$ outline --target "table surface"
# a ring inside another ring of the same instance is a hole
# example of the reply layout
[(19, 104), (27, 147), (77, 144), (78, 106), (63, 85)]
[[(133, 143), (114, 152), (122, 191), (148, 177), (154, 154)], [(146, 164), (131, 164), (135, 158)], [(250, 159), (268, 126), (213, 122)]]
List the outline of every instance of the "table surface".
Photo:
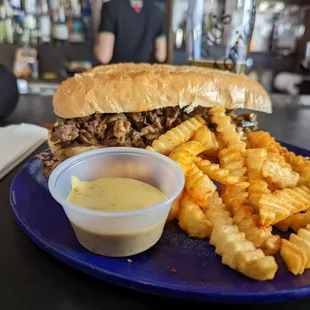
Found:
[[(164, 306), (189, 306), (204, 310), (207, 304), (198, 304), (152, 296), (114, 286), (79, 272), (58, 261), (37, 247), (23, 234), (13, 216), (9, 202), (9, 189), (16, 171), (16, 169), (0, 182), (0, 195), (2, 203), (0, 209), (0, 243), (2, 247), (0, 258), (1, 273), (0, 280), (0, 309), (30, 309), (59, 310), (88, 309), (86, 310), (115, 308), (122, 309), (132, 308), (136, 310), (143, 309), (157, 309)], [(310, 150), (310, 108), (274, 102), (274, 111), (272, 115), (259, 114), (259, 125), (261, 130), (267, 130), (279, 140), (305, 148)], [(28, 96), (22, 96), (16, 111), (7, 121), (0, 121), (0, 126), (23, 122), (42, 125), (46, 122), (54, 122), (54, 117), (51, 97)], [(295, 310), (310, 309), (310, 299), (281, 304), (274, 304), (254, 305), (252, 309)], [(232, 308), (245, 309), (249, 307), (240, 305)], [(41, 149), (47, 148), (44, 144)]]

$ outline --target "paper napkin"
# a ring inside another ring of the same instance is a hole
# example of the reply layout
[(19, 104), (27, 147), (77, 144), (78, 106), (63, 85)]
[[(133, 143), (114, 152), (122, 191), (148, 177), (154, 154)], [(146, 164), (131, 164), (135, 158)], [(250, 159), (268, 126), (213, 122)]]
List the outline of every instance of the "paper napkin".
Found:
[(48, 131), (46, 128), (31, 124), (22, 123), (17, 125), (11, 125), (4, 127), (0, 127), (0, 180), (4, 177), (42, 144), (48, 139)]

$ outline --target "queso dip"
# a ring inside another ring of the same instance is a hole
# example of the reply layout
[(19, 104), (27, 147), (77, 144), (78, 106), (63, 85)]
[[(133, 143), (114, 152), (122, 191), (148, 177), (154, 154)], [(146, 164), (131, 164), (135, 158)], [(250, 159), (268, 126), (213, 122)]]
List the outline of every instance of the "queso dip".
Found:
[[(106, 212), (121, 212), (142, 209), (161, 202), (166, 198), (164, 194), (156, 188), (146, 183), (132, 179), (124, 178), (102, 178), (87, 182), (81, 181), (75, 177), (71, 177), (72, 189), (66, 200), (82, 208)], [(146, 229), (121, 234), (117, 232), (117, 227), (115, 227), (116, 232), (107, 234), (94, 230), (91, 222), (88, 222), (87, 227), (81, 227), (75, 223), (71, 222), (73, 229), (78, 240), (81, 245), (92, 252), (101, 255), (113, 257), (123, 257), (143, 252), (153, 246), (160, 238), (163, 232), (165, 220), (162, 220)]]
[(136, 180), (128, 178), (101, 178), (91, 181), (81, 181), (76, 177), (72, 177), (71, 181), (72, 185), (72, 189), (67, 199), (68, 202), (84, 208), (109, 212), (120, 212), (136, 210), (148, 207), (161, 202), (166, 198), (162, 192), (156, 188), (146, 183)]

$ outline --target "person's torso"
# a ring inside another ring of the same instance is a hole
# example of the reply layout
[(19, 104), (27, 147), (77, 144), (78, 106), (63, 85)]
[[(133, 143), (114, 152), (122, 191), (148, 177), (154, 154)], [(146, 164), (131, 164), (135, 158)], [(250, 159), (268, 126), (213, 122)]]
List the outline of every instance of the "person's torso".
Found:
[(160, 27), (160, 19), (158, 13), (159, 8), (153, 5), (153, 3), (145, 0), (141, 11), (137, 13), (128, 0), (112, 0), (115, 6), (118, 6), (116, 15), (116, 29), (114, 51), (111, 62), (149, 62), (154, 47), (154, 43)]

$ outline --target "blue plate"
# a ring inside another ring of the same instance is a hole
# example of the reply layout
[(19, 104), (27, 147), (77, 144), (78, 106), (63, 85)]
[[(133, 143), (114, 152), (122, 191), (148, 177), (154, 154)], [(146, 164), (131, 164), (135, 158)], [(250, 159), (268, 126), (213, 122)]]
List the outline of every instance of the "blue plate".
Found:
[[(108, 258), (96, 255), (83, 248), (76, 239), (70, 224), (61, 206), (53, 200), (49, 192), (46, 179), (42, 176), (40, 161), (34, 158), (19, 170), (12, 184), (10, 195), (11, 204), (17, 220), (26, 234), (41, 248), (63, 262), (95, 277), (121, 286), (153, 294), (194, 300), (227, 303), (251, 303), (278, 302), (310, 296), (310, 269), (300, 276), (294, 276), (288, 272), (281, 259), (277, 256), (279, 269), (274, 280), (265, 282), (254, 281), (240, 274), (221, 264), (221, 258), (215, 254), (213, 247), (209, 245), (207, 241), (190, 239), (178, 227), (175, 222), (168, 224), (160, 241), (151, 249), (141, 254), (126, 258)], [(310, 156), (310, 152), (290, 145), (285, 145), (299, 155)]]

